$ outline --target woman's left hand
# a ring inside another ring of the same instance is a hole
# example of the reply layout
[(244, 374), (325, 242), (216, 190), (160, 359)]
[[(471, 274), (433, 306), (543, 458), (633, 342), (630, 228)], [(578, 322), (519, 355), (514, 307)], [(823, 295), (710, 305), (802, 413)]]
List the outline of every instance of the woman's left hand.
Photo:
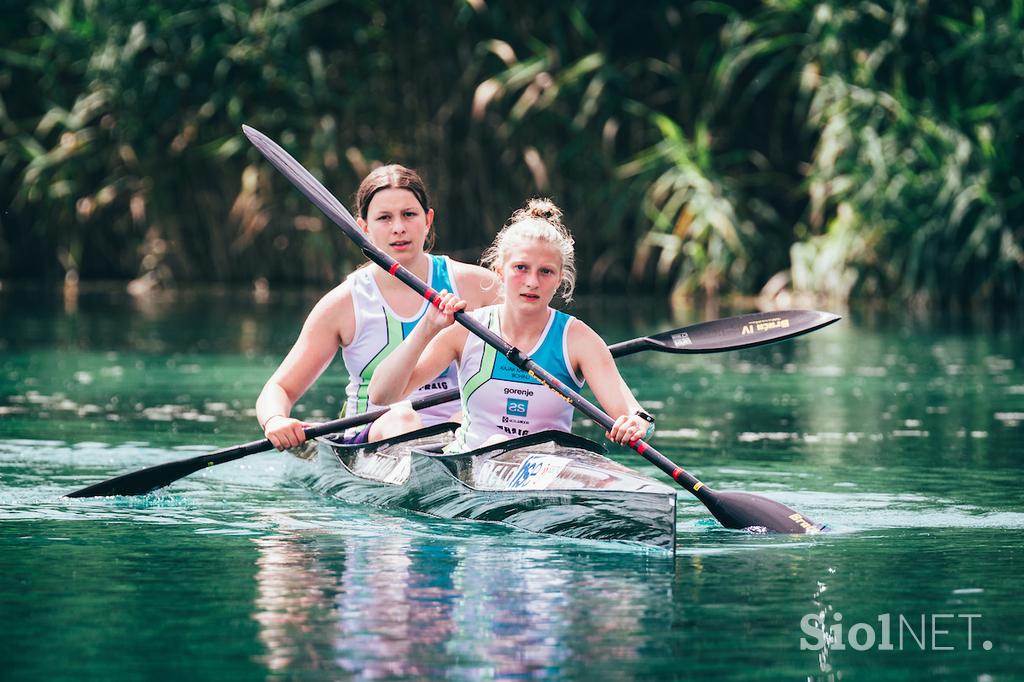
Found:
[(623, 415), (617, 418), (612, 427), (606, 434), (607, 438), (612, 441), (624, 445), (629, 445), (634, 441), (645, 437), (651, 424), (637, 414), (631, 415)]

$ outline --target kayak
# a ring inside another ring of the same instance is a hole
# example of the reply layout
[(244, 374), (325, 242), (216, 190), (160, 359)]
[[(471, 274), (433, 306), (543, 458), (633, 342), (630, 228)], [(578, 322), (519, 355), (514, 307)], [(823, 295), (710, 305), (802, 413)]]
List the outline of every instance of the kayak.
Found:
[(452, 441), (457, 424), (445, 423), (369, 444), (343, 445), (337, 435), (318, 438), (291, 452), (316, 464), (310, 483), (317, 491), (347, 502), (405, 509), (447, 519), (464, 519), (505, 524), (523, 530), (578, 539), (632, 543), (674, 552), (676, 537), (676, 489), (607, 458), (601, 445), (570, 433), (547, 431), (509, 440), (465, 453), (445, 454), (442, 448)]

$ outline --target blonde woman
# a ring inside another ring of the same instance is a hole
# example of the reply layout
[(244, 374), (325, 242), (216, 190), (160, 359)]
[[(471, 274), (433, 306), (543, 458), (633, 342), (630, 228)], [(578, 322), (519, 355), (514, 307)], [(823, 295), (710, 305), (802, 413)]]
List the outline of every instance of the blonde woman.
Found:
[[(561, 221), (561, 211), (548, 199), (535, 199), (512, 215), (481, 260), (500, 280), (500, 303), (470, 313), (475, 319), (525, 353), (566, 385), (580, 387), (587, 381), (605, 411), (617, 417), (606, 437), (623, 445), (646, 435), (653, 427), (653, 418), (644, 412), (619, 373), (605, 342), (587, 324), (549, 306), (559, 290), (566, 301), (571, 300), (575, 279), (573, 240)], [(369, 386), (369, 396), (376, 403), (391, 403), (405, 398), (425, 380), (453, 362), (457, 364), (462, 406), (462, 422), (449, 451), (459, 452), (475, 449), (500, 439), (522, 436), (551, 428), (570, 432), (574, 407), (461, 326), (453, 324), (455, 311), (470, 309), (470, 302), (451, 292), (443, 293), (439, 306), (427, 314), (421, 324), (376, 369)]]

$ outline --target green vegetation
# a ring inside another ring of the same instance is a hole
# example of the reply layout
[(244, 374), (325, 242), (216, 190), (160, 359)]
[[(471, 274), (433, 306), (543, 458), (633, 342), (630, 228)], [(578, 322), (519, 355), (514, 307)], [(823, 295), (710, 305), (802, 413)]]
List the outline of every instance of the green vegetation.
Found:
[(584, 289), (637, 286), (695, 295), (803, 293), (840, 299), (1019, 305), (1024, 284), (1024, 144), (1024, 0), (846, 2), (790, 0), (632, 4), (606, 1), (378, 3), (361, 0), (284, 1), (7, 0), (0, 34), (0, 276), (120, 278), (159, 283), (178, 281), (335, 281), (354, 265), (360, 256), (244, 142), (239, 126), (246, 122), (274, 136), (345, 201), (373, 163), (398, 161), (421, 169), (434, 192), (440, 249), (473, 258), (526, 196), (549, 193), (563, 206), (578, 239)]

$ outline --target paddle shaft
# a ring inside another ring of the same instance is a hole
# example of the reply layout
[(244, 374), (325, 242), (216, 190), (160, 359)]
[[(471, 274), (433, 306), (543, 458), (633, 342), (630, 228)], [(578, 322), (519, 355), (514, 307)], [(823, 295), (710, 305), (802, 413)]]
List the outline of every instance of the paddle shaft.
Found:
[[(377, 420), (389, 411), (390, 407), (375, 410), (316, 424), (303, 429), (306, 440), (342, 431), (351, 428), (368, 424)], [(275, 447), (268, 438), (259, 440), (213, 452), (201, 459), (209, 460), (207, 466), (224, 463), (249, 455), (271, 450)], [(450, 389), (410, 402), (413, 410), (424, 409), (455, 400), (459, 397), (459, 389)]]
[[(593, 420), (607, 431), (611, 429), (615, 420), (580, 394), (560, 381), (528, 356), (483, 325), (465, 311), (457, 311), (454, 317), (457, 322), (507, 357), (512, 364), (528, 373), (537, 380), (556, 392), (571, 405)], [(440, 294), (428, 286), (413, 273), (371, 243), (345, 209), (341, 207), (343, 211), (339, 225), (348, 236), (353, 239), (368, 258), (436, 305), (440, 302)], [(640, 438), (628, 444), (631, 448), (678, 482), (703, 501), (710, 492), (698, 479), (673, 463), (652, 446)]]
[[(271, 163), (287, 176), (303, 194), (315, 204), (353, 240), (365, 256), (414, 290), (436, 306), (439, 301), (438, 294), (415, 275), (373, 244), (362, 231), (348, 210), (314, 177), (282, 148), (265, 135), (248, 126), (243, 126), (243, 131)], [(506, 356), (513, 364), (556, 392), (571, 405), (607, 430), (615, 423), (613, 419), (574, 390), (566, 386), (529, 357), (486, 328), (462, 310), (455, 314), (456, 321)], [(710, 491), (695, 477), (676, 465), (641, 438), (629, 444), (631, 448), (682, 485), (706, 504), (710, 501)]]

